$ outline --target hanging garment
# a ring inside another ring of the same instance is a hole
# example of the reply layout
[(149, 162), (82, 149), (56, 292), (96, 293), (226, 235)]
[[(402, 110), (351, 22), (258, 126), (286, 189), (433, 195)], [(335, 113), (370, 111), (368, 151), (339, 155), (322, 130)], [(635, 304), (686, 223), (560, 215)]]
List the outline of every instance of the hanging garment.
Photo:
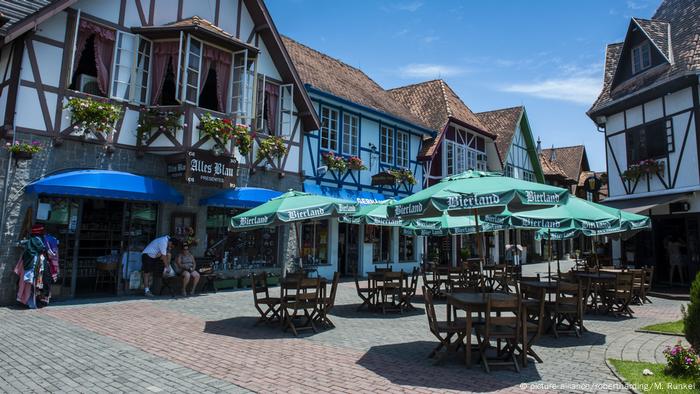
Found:
[(59, 272), (59, 241), (53, 236), (47, 233), (44, 237), (44, 244), (46, 251), (50, 275), (54, 284), (58, 278)]
[(26, 241), (22, 242), (25, 249), (22, 256), (22, 260), (24, 261), (24, 272), (28, 271), (30, 265), (34, 264), (34, 259), (39, 255), (45, 251), (44, 239), (40, 236), (32, 236)]
[(18, 289), (17, 296), (17, 301), (25, 305), (27, 305), (32, 292), (33, 285), (32, 281), (28, 282), (24, 280), (25, 276), (24, 265), (23, 261), (20, 257), (20, 259), (16, 265), (14, 271), (19, 277)]

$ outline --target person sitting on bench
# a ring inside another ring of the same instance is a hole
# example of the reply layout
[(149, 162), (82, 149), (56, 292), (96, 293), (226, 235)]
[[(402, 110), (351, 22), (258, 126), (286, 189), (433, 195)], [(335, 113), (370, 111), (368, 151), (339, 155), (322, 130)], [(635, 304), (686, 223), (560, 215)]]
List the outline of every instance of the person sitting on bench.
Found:
[(182, 277), (182, 296), (188, 296), (186, 289), (191, 279), (192, 285), (189, 295), (193, 295), (200, 278), (200, 274), (196, 270), (196, 262), (194, 257), (190, 252), (190, 242), (185, 242), (182, 247), (182, 249), (175, 262), (179, 273)]

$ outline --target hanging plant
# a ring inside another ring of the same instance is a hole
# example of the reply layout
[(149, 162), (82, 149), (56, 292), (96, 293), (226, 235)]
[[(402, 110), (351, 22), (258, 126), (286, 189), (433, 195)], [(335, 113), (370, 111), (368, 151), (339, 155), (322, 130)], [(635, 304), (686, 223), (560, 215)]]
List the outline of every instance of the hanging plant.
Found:
[(237, 124), (234, 126), (233, 135), (234, 145), (237, 147), (240, 154), (245, 156), (249, 153), (252, 146), (255, 135), (250, 133), (250, 127), (246, 125), (242, 124)]
[(140, 146), (151, 137), (154, 130), (170, 133), (173, 137), (180, 130), (188, 125), (181, 123), (182, 112), (177, 110), (162, 110), (157, 107), (146, 108), (141, 106), (139, 124), (137, 124), (137, 142)]
[(335, 155), (335, 153), (331, 151), (332, 152), (326, 152), (322, 153), (322, 158), (323, 162), (330, 171), (337, 171), (338, 173), (342, 173), (348, 168), (348, 164), (343, 157)]
[(660, 160), (648, 159), (635, 164), (630, 165), (627, 170), (622, 173), (622, 178), (628, 181), (633, 182), (643, 175), (656, 174), (663, 173), (665, 169), (665, 162)]
[(261, 161), (266, 158), (275, 159), (281, 159), (286, 155), (288, 150), (287, 146), (282, 138), (277, 136), (273, 136), (261, 140), (259, 143), (259, 147), (256, 154), (256, 160)]
[(22, 142), (15, 141), (14, 145), (8, 142), (5, 146), (7, 150), (13, 154), (16, 159), (30, 159), (34, 156), (32, 155), (39, 152), (43, 149), (38, 141), (34, 141), (30, 144)]
[(363, 170), (367, 170), (367, 168), (364, 164), (361, 158), (357, 156), (351, 156), (351, 157), (347, 159), (347, 167), (351, 170), (356, 170), (360, 171)]
[(106, 137), (112, 134), (115, 130), (115, 124), (121, 116), (122, 111), (120, 106), (99, 101), (89, 98), (78, 98), (74, 97), (69, 99), (64, 108), (71, 110), (71, 117), (69, 118), (74, 124), (74, 131), (70, 134), (84, 136), (89, 133), (96, 135), (100, 134)]
[(407, 169), (391, 169), (387, 171), (395, 177), (397, 184), (403, 183), (407, 183), (414, 186), (417, 182), (415, 177), (411, 170)]

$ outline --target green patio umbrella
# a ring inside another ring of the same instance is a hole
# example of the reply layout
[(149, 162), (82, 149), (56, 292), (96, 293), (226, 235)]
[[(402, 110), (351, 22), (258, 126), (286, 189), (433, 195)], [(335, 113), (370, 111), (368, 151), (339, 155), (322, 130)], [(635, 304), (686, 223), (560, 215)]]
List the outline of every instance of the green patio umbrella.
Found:
[(435, 232), (427, 235), (453, 235), (474, 234), (480, 231), (484, 231), (488, 232), (502, 230), (506, 228), (505, 226), (492, 223), (484, 223), (478, 224), (477, 220), (470, 216), (452, 216), (445, 213), (438, 217), (419, 219), (413, 221), (409, 227), (419, 230), (427, 230)]
[(391, 199), (380, 202), (361, 206), (356, 213), (349, 215), (343, 215), (339, 217), (339, 221), (346, 223), (357, 224), (361, 224), (361, 223), (379, 226), (386, 226), (397, 227), (404, 226), (405, 222), (398, 218), (389, 218), (387, 214), (387, 207), (395, 204), (395, 200)]
[(454, 215), (472, 214), (474, 210), (478, 210), (481, 214), (500, 213), (507, 207), (513, 212), (540, 207), (547, 207), (566, 202), (569, 194), (566, 189), (522, 180), (504, 176), (500, 173), (477, 171), (470, 170), (454, 176), (447, 177), (437, 184), (422, 190), (401, 200), (388, 208), (389, 217), (414, 218), (433, 217), (440, 216), (444, 211)]
[(252, 229), (308, 220), (330, 218), (357, 212), (358, 204), (349, 201), (291, 190), (286, 193), (252, 209), (235, 216), (231, 220), (231, 225), (234, 230), (245, 231)]

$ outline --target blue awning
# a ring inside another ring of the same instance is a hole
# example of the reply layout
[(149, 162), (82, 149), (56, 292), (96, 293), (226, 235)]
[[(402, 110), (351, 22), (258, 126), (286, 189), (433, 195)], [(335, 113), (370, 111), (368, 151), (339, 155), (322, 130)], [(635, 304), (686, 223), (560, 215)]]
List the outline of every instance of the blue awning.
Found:
[(229, 207), (236, 208), (252, 208), (262, 204), (273, 198), (280, 196), (283, 192), (263, 188), (249, 187), (239, 187), (241, 188), (229, 189), (200, 200), (198, 204), (205, 206)]
[(350, 190), (327, 186), (323, 186), (310, 182), (304, 182), (304, 191), (309, 193), (342, 199), (351, 201), (355, 201), (363, 205), (371, 204), (388, 199), (383, 194), (367, 191)]
[(146, 201), (158, 201), (181, 204), (184, 199), (180, 193), (166, 183), (152, 178), (124, 172), (104, 170), (77, 170), (53, 175), (40, 179), (27, 185), (25, 189), (27, 193), (45, 194), (65, 196), (73, 196)]

